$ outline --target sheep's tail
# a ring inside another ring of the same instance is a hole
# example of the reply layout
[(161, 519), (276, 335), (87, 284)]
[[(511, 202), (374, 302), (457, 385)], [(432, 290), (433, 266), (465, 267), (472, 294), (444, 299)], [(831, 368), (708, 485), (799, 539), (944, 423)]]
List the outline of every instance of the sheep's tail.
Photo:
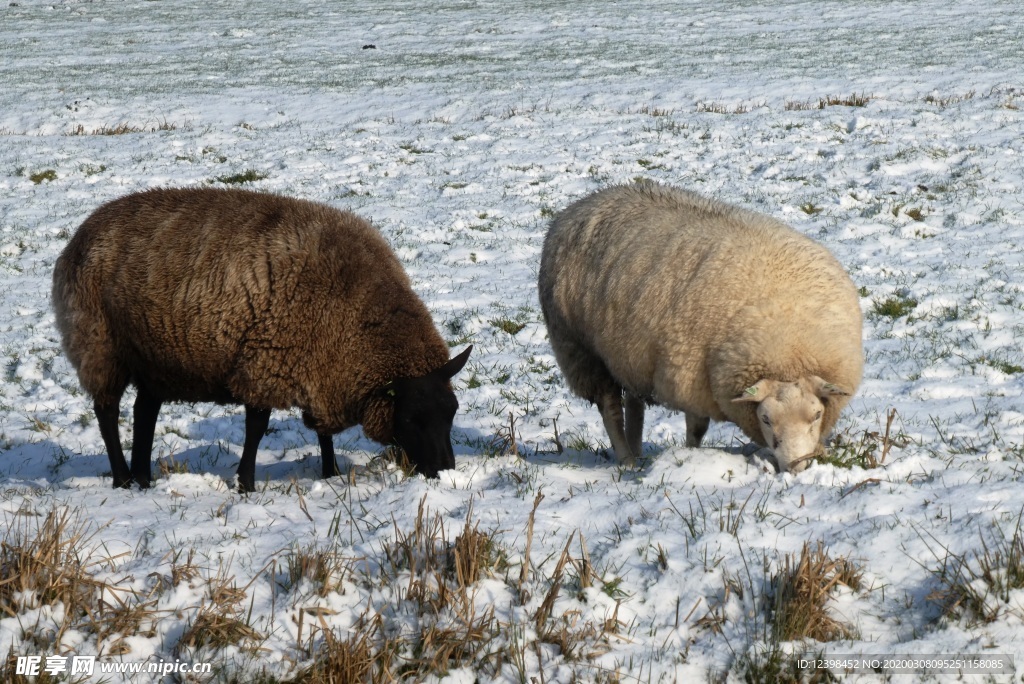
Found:
[(56, 325), (61, 337), (62, 348), (77, 370), (80, 363), (78, 351), (82, 345), (74, 343), (76, 329), (75, 320), (86, 307), (79, 285), (80, 268), (69, 253), (72, 249), (70, 244), (57, 260), (54, 269), (51, 296)]
[(87, 267), (89, 248), (89, 232), (80, 228), (55, 263), (51, 294), (56, 324), (66, 356), (76, 370), (83, 388), (99, 403), (117, 402), (127, 385), (129, 374), (123, 363), (119, 361), (109, 323), (102, 307), (102, 277), (93, 269)]

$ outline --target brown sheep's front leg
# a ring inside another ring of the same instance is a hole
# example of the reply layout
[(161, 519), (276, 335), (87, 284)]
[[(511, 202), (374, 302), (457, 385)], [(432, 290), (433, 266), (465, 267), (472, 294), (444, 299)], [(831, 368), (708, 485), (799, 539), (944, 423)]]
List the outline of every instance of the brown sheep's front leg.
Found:
[(237, 472), (238, 478), (238, 493), (249, 493), (255, 491), (255, 462), (258, 446), (268, 427), (271, 410), (246, 405), (245, 426), (245, 439), (240, 464)]
[(132, 477), (143, 489), (149, 488), (152, 480), (151, 471), (151, 455), (157, 418), (162, 402), (140, 386), (133, 410), (134, 430), (133, 443), (131, 453), (131, 467)]
[(119, 407), (117, 402), (112, 405), (102, 405), (97, 402), (94, 407), (100, 433), (108, 452), (114, 488), (126, 488), (130, 487), (132, 480), (131, 472), (125, 459), (119, 439), (118, 422)]
[(339, 474), (336, 462), (333, 445), (333, 435), (330, 434), (318, 433), (318, 436), (321, 450), (322, 464), (322, 475), (324, 479), (333, 477)]

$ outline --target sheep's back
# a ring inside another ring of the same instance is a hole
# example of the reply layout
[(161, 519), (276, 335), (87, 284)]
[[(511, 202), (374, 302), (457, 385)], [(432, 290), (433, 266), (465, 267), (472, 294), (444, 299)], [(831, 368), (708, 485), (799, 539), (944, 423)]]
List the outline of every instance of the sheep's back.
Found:
[(189, 189), (148, 191), (113, 201), (94, 212), (76, 233), (67, 249), (78, 291), (87, 294), (69, 298), (78, 309), (64, 319), (101, 319), (109, 331), (114, 358), (128, 366), (133, 382), (144, 382), (163, 399), (235, 401), (282, 407), (304, 403), (310, 363), (326, 355), (335, 360), (340, 351), (358, 359), (365, 344), (358, 334), (367, 320), (366, 309), (390, 293), (408, 297), (409, 282), (386, 242), (372, 226), (354, 215), (310, 202), (251, 192)]
[[(735, 335), (758, 335), (735, 326), (738, 312), (769, 311), (778, 319), (757, 321), (757, 326), (773, 325), (784, 337), (796, 333), (812, 347), (823, 309), (858, 307), (850, 278), (827, 250), (774, 219), (675, 188), (646, 182), (606, 189), (573, 204), (554, 219), (545, 243), (540, 278), (541, 297), (557, 322), (603, 358), (614, 376), (632, 390), (672, 404), (671, 398), (690, 397), (690, 402), (677, 402), (676, 408), (690, 408), (723, 417), (710, 402), (708, 351), (735, 344)], [(859, 308), (856, 309), (857, 339), (859, 344)], [(767, 355), (792, 353), (778, 348)], [(771, 366), (772, 358), (758, 360)]]

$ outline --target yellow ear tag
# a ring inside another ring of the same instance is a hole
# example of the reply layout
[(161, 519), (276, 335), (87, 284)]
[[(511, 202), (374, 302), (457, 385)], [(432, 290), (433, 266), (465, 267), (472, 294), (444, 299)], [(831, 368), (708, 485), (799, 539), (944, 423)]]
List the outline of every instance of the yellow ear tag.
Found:
[(750, 386), (744, 390), (744, 393), (751, 396), (756, 395), (758, 392), (758, 388), (755, 386)]

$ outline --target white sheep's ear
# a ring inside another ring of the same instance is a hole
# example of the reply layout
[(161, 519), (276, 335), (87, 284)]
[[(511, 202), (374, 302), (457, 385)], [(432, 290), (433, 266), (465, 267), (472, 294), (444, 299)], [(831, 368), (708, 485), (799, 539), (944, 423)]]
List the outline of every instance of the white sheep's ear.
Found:
[(746, 388), (743, 392), (732, 399), (732, 403), (752, 402), (759, 403), (771, 394), (771, 385), (772, 381), (763, 379), (752, 385)]
[(827, 398), (833, 396), (850, 396), (851, 392), (844, 388), (835, 384), (828, 382), (817, 376), (809, 376), (809, 380), (816, 395), (820, 398)]

